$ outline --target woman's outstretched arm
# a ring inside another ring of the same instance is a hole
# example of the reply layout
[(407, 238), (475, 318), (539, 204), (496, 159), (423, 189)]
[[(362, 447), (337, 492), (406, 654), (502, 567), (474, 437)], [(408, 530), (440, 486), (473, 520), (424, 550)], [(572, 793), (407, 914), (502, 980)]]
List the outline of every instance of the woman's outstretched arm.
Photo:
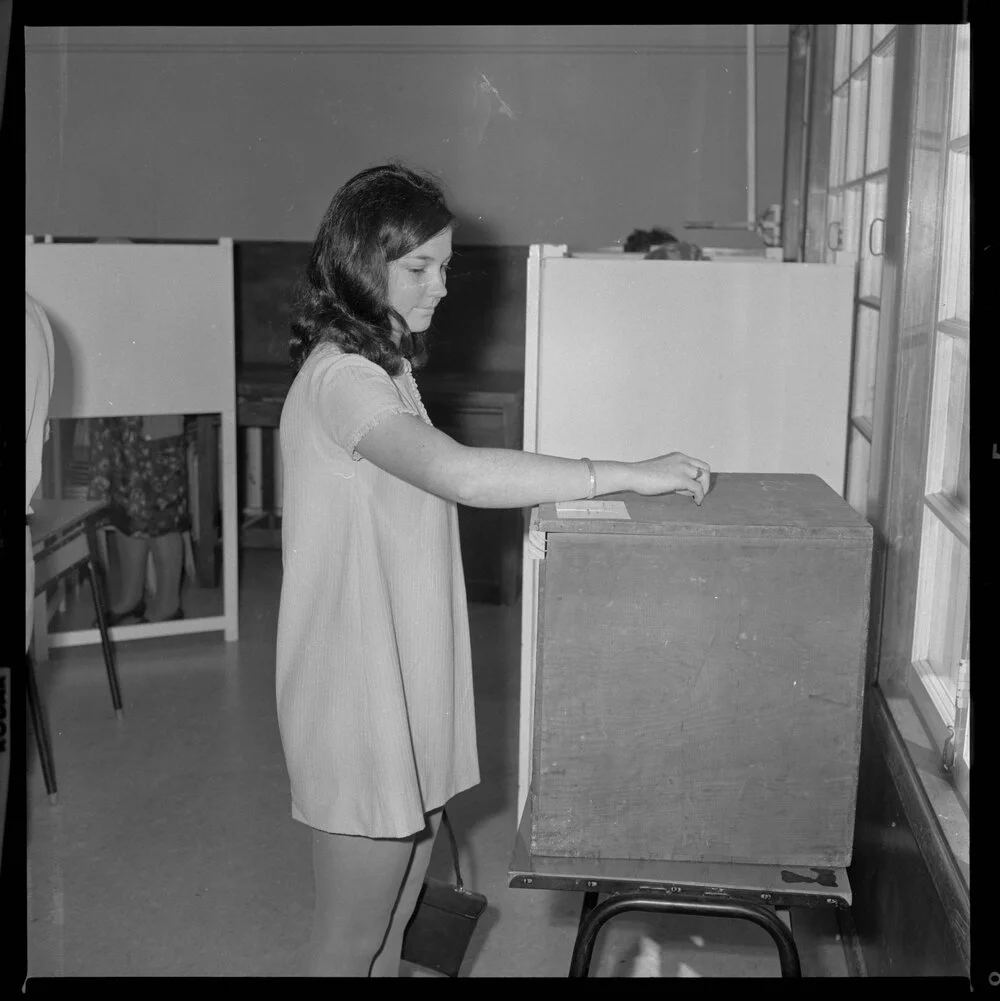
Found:
[[(586, 497), (590, 490), (590, 472), (586, 463), (577, 458), (563, 458), (508, 449), (467, 447), (413, 415), (399, 414), (385, 418), (364, 436), (355, 448), (361, 456), (396, 476), (431, 493), (467, 506), (483, 508), (513, 508)], [(675, 452), (638, 462), (594, 460), (598, 495), (628, 490), (649, 495), (676, 492), (688, 495), (700, 504), (709, 485), (709, 466), (700, 460)]]

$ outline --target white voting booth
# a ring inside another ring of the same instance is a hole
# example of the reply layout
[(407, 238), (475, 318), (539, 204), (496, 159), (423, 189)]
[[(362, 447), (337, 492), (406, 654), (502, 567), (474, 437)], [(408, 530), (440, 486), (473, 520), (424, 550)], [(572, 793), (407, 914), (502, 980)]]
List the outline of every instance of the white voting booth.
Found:
[[(55, 343), (55, 378), (49, 418), (94, 418), (135, 415), (221, 414), (221, 461), (220, 475), (223, 558), (223, 614), (169, 622), (120, 625), (110, 631), (115, 639), (124, 640), (209, 631), (223, 631), (228, 642), (238, 639), (236, 419), (233, 244), (229, 238), (206, 244), (61, 243), (29, 237), (26, 241), (26, 291), (40, 303), (51, 321)], [(100, 643), (99, 630), (92, 628), (50, 634), (49, 646), (73, 646)]]
[[(524, 449), (549, 455), (633, 461), (679, 450), (707, 461), (715, 472), (810, 473), (820, 476), (840, 495), (844, 491), (848, 425), (852, 294), (855, 272), (852, 258), (836, 264), (784, 264), (762, 259), (713, 261), (647, 261), (609, 255), (572, 257), (565, 247), (538, 245), (530, 247), (527, 280)], [(531, 775), (538, 599), (538, 549), (528, 527), (524, 544), (518, 818), (523, 815)]]

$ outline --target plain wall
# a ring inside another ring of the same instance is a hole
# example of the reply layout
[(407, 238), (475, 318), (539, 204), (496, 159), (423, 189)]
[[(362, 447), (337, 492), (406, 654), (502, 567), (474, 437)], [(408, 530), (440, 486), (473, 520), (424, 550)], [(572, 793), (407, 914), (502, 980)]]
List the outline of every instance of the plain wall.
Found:
[[(743, 221), (746, 217), (746, 25), (641, 25), (637, 26), (513, 26), (233, 28), (112, 27), (32, 28), (26, 29), (26, 232), (70, 236), (122, 235), (153, 238), (311, 241), (333, 190), (355, 171), (396, 155), (441, 175), (463, 223), (455, 242), (519, 247), (544, 240), (582, 249), (622, 241), (635, 227), (680, 227), (685, 220)], [(781, 199), (788, 25), (761, 25), (757, 34), (757, 212)]]

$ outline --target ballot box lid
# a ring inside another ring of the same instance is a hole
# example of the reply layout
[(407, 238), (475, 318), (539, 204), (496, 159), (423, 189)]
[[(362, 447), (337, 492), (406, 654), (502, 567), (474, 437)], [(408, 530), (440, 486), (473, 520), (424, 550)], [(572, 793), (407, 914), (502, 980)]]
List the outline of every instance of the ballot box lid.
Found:
[(746, 473), (712, 473), (710, 490), (699, 507), (690, 497), (679, 495), (643, 496), (633, 493), (606, 494), (592, 500), (542, 504), (533, 512), (531, 528), (549, 533), (808, 539), (829, 539), (868, 545), (872, 538), (872, 526), (820, 477), (809, 474)]

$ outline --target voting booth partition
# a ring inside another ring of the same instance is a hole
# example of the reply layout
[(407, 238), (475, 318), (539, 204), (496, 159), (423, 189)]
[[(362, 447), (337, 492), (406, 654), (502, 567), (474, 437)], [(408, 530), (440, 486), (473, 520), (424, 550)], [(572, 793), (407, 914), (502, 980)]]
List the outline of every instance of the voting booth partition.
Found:
[[(213, 415), (221, 437), (218, 509), (221, 513), (223, 571), (221, 613), (167, 622), (115, 625), (112, 638), (122, 640), (221, 630), (228, 642), (238, 639), (236, 423), (233, 243), (229, 238), (209, 243), (64, 242), (26, 237), (26, 291), (42, 305), (52, 325), (55, 348), (55, 379), (49, 414), (51, 420), (164, 415)], [(67, 647), (101, 642), (97, 628), (75, 628), (48, 635), (48, 645)]]
[(566, 457), (634, 461), (678, 451), (706, 460), (713, 470), (713, 485), (700, 508), (683, 496), (598, 495), (595, 499), (543, 505), (528, 513), (524, 536), (518, 810), (519, 823), (507, 879), (512, 887), (581, 891), (583, 902), (569, 976), (586, 977), (598, 931), (608, 919), (628, 909), (728, 917), (754, 922), (772, 936), (784, 977), (801, 974), (790, 914), (796, 907), (850, 908), (851, 894), (846, 868), (850, 861), (858, 775), (872, 533), (845, 499), (854, 262), (807, 266), (765, 260), (655, 261), (610, 254), (571, 256), (563, 246), (530, 247), (527, 274), (524, 442), (526, 450)]
[[(526, 450), (562, 456), (633, 461), (677, 450), (707, 461), (716, 473), (793, 474), (817, 476), (833, 493), (843, 495), (846, 469), (851, 347), (851, 303), (855, 270), (852, 260), (826, 265), (784, 264), (761, 259), (718, 262), (653, 261), (572, 256), (564, 246), (531, 246), (528, 259), (524, 438)], [(526, 531), (523, 558), (522, 647), (518, 817), (524, 814), (533, 780), (537, 659), (540, 648), (539, 553)], [(619, 591), (629, 582), (619, 577)]]

